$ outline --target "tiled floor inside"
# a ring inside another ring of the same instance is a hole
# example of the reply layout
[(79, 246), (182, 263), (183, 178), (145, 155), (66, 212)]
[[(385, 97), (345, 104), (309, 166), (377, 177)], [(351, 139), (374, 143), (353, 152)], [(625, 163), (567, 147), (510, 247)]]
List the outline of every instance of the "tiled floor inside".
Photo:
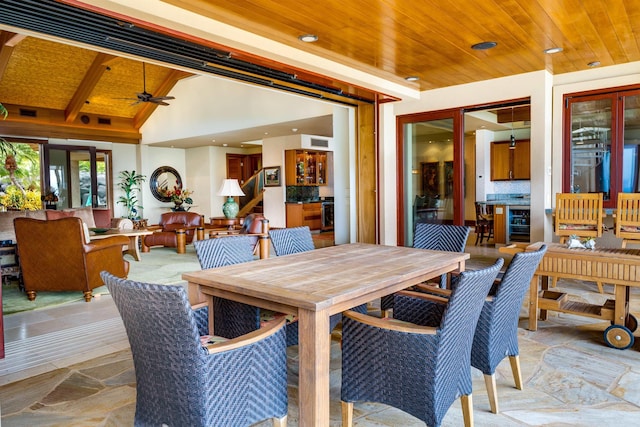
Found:
[[(111, 426), (132, 425), (135, 408), (135, 377), (126, 334), (110, 296), (104, 295), (89, 303), (79, 302), (51, 308), (6, 316), (7, 358), (0, 361), (0, 403), (3, 426)], [(551, 313), (549, 320), (541, 323), (537, 332), (519, 329), (521, 360), (525, 388), (523, 392), (514, 388), (509, 365), (505, 359), (497, 371), (497, 384), (501, 413), (496, 415), (490, 413), (482, 374), (473, 369), (473, 396), (475, 423), (479, 426), (571, 426), (640, 425), (640, 345), (624, 351), (609, 348), (603, 343), (602, 332), (608, 324), (571, 315)], [(380, 404), (362, 403), (355, 405), (355, 426), (422, 426), (422, 422), (398, 410)], [(340, 426), (340, 330), (333, 332), (331, 355), (331, 426)], [(297, 347), (289, 347), (289, 426), (297, 426)], [(598, 294), (594, 283), (560, 282), (571, 294), (588, 301), (602, 301), (608, 296)], [(493, 247), (467, 247), (473, 261), (479, 263), (500, 255)], [(448, 412), (443, 426), (463, 425), (460, 405), (457, 401)], [(632, 312), (640, 313), (640, 291), (632, 294)], [(525, 326), (523, 309), (520, 326)], [(605, 291), (611, 293), (611, 286), (605, 286)]]

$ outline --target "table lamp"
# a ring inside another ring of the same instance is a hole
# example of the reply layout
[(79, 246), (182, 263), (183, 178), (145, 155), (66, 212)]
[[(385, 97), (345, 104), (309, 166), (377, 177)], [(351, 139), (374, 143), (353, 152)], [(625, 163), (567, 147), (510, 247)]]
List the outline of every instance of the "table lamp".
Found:
[(227, 219), (231, 219), (236, 218), (239, 210), (239, 207), (234, 198), (234, 196), (243, 196), (245, 195), (240, 186), (237, 179), (225, 179), (222, 184), (217, 194), (219, 196), (228, 197), (222, 208), (224, 214)]

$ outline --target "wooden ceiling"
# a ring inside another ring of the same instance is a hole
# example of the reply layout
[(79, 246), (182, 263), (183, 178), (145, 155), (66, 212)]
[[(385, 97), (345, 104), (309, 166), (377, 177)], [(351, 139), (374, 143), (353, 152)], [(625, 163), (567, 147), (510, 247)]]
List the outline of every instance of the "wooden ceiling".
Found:
[[(405, 77), (418, 76), (420, 90), (431, 89), (546, 69), (554, 75), (588, 69), (590, 63), (597, 61), (603, 66), (640, 61), (640, 0), (360, 0), (338, 1), (204, 0), (162, 0), (172, 4), (266, 37), (319, 55), (396, 82), (403, 82)], [(496, 41), (496, 48), (483, 51), (470, 49), (475, 43)], [(320, 38), (310, 45), (300, 42), (297, 37), (303, 34), (314, 34)], [(552, 47), (561, 47), (564, 51), (552, 55), (542, 52)]]
[[(408, 87), (425, 90), (546, 69), (554, 75), (588, 69), (590, 63), (597, 61), (604, 66), (640, 61), (640, 2), (636, 0), (488, 0), (426, 1), (404, 0), (295, 1), (247, 0), (162, 0), (175, 5)], [(0, 134), (40, 137), (87, 138), (120, 142), (136, 142), (140, 140), (139, 128), (157, 106), (147, 103), (133, 104), (133, 99), (143, 89), (142, 62), (25, 35), (13, 29), (0, 32), (0, 100), (9, 110), (9, 119), (0, 123)], [(148, 63), (146, 70), (146, 89), (155, 96), (165, 96), (176, 82), (191, 74)], [(361, 88), (278, 63), (239, 52), (230, 47), (233, 56), (304, 76), (321, 84), (334, 87), (359, 96), (368, 93)], [(496, 42), (498, 46), (489, 50), (473, 50), (470, 45), (486, 41)], [(310, 44), (299, 41), (297, 36), (309, 33), (318, 35), (319, 41)], [(552, 55), (542, 52), (550, 47), (562, 47), (564, 51)], [(83, 5), (79, 0), (60, 0), (62, 4)], [(21, 114), (32, 110), (37, 112), (38, 120)], [(418, 82), (406, 82), (407, 75), (419, 77)], [(112, 124), (103, 127), (105, 118)]]

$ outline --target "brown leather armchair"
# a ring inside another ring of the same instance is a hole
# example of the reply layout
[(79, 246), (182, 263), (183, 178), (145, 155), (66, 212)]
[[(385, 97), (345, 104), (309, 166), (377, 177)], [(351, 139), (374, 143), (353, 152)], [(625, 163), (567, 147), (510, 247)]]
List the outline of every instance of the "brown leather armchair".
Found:
[(15, 218), (14, 223), (18, 253), (24, 287), (29, 300), (35, 300), (37, 291), (82, 291), (86, 302), (91, 302), (93, 289), (104, 284), (100, 276), (101, 270), (126, 279), (129, 269), (129, 264), (123, 257), (122, 247), (129, 244), (129, 238), (122, 236), (115, 236), (87, 243), (81, 219), (76, 217), (68, 217), (56, 220), (40, 220), (28, 218)]
[(152, 234), (144, 237), (142, 248), (143, 252), (149, 252), (150, 247), (157, 246), (173, 247), (177, 248), (177, 253), (186, 253), (185, 246), (193, 241), (196, 232), (199, 240), (204, 238), (204, 219), (200, 214), (184, 211), (162, 213), (159, 225), (148, 227), (148, 230), (157, 230)]

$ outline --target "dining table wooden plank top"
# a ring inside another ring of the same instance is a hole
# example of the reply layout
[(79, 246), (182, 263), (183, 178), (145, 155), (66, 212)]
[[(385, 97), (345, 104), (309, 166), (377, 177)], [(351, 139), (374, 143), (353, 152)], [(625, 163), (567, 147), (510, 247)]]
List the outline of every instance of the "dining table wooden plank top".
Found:
[(469, 254), (360, 243), (354, 243), (323, 248), (296, 254), (257, 260), (252, 262), (193, 272), (183, 274), (182, 278), (189, 282), (189, 296), (192, 304), (207, 302), (209, 306), (210, 329), (213, 327), (213, 298), (221, 297), (298, 316), (299, 328), (299, 357), (300, 363), (299, 386), (299, 426), (329, 426), (329, 381), (330, 341), (329, 316), (452, 271), (463, 271)]

